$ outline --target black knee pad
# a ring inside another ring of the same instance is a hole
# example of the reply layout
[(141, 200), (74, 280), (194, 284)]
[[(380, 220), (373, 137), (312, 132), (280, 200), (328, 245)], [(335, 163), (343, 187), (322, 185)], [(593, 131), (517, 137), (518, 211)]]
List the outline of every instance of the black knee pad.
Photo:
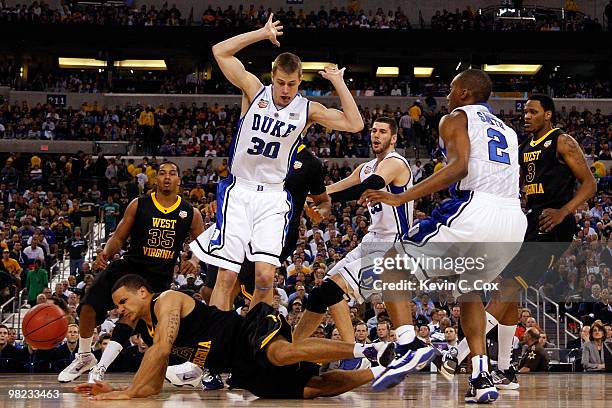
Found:
[(329, 279), (324, 281), (320, 287), (315, 287), (309, 295), (306, 309), (309, 311), (320, 314), (324, 314), (328, 306), (334, 305), (344, 299), (344, 291), (332, 280)]
[(116, 342), (124, 346), (128, 343), (130, 338), (134, 332), (134, 329), (129, 325), (124, 323), (118, 322), (115, 326), (112, 333), (111, 340)]

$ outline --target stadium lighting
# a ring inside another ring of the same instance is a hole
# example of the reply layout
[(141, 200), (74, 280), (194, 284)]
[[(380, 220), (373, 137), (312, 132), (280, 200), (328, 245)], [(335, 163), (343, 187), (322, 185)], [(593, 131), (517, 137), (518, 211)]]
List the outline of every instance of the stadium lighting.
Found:
[(484, 64), (482, 69), (486, 72), (490, 74), (507, 74), (514, 75), (518, 74), (525, 75), (535, 75), (542, 67), (542, 65), (536, 64), (504, 64), (492, 65)]
[(73, 58), (59, 57), (58, 60), (60, 68), (105, 68), (107, 65), (106, 61), (90, 58)]
[(433, 67), (414, 67), (414, 76), (418, 78), (424, 78), (431, 77), (432, 74), (434, 69)]
[(128, 68), (134, 70), (167, 70), (166, 64), (164, 60), (122, 60), (120, 61), (115, 61), (114, 66), (118, 68)]
[(399, 75), (399, 67), (377, 67), (376, 76), (377, 77), (398, 77)]

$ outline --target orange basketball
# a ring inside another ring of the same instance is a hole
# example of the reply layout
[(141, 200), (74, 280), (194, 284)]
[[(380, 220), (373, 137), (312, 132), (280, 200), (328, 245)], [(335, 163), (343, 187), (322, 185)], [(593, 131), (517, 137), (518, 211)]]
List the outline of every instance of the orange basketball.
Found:
[(33, 347), (39, 349), (52, 349), (66, 337), (68, 326), (68, 318), (62, 309), (56, 305), (44, 303), (37, 306), (28, 311), (23, 320), (23, 332), (26, 342)]

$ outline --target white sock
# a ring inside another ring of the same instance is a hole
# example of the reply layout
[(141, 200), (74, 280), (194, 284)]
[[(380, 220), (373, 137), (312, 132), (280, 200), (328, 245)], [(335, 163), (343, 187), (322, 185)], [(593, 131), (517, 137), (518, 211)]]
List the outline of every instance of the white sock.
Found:
[(488, 357), (485, 355), (479, 355), (481, 356), (476, 356), (472, 357), (472, 373), (471, 378), (474, 379), (482, 372), (488, 372)]
[[(458, 351), (458, 356), (457, 356), (459, 364), (460, 364), (466, 359), (470, 352), (466, 337), (459, 342), (457, 347)], [(492, 315), (488, 312), (486, 312), (486, 334), (488, 334), (498, 323), (497, 319)]]
[(110, 364), (114, 361), (122, 350), (123, 346), (119, 343), (115, 341), (110, 341), (103, 352), (99, 362), (98, 361), (97, 367), (103, 366), (106, 368), (108, 368)]
[(375, 378), (378, 378), (386, 369), (385, 367), (381, 366), (377, 366), (375, 367), (371, 367), (370, 370)]
[(498, 326), (498, 369), (503, 370), (507, 370), (510, 368), (512, 351), (512, 347), (514, 335), (516, 329), (516, 325), (509, 326), (500, 324)]
[(416, 335), (415, 330), (413, 325), (401, 325), (396, 330), (397, 339), (397, 343), (401, 345), (406, 345), (414, 341)]
[(93, 336), (92, 336), (88, 338), (79, 337), (79, 347), (78, 352), (81, 353), (91, 353), (91, 349), (93, 338)]

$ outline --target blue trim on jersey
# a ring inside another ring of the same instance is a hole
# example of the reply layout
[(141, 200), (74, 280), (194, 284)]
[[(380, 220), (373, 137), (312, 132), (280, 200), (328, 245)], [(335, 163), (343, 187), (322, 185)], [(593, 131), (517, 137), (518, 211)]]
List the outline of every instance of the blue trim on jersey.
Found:
[(469, 191), (461, 191), (455, 196), (443, 202), (437, 207), (433, 211), (430, 217), (425, 218), (413, 227), (419, 229), (414, 235), (405, 237), (408, 243), (412, 243), (418, 246), (424, 245), (429, 239), (438, 234), (442, 226), (450, 227), (452, 223), (461, 213), (473, 198), (473, 192)]
[(282, 244), (281, 246), (284, 248), (286, 239), (288, 232), (290, 224), (290, 220), (292, 219), (294, 208), (293, 202), (291, 194), (288, 190), (283, 190), (287, 193), (287, 197), (286, 201), (289, 206), (289, 210), (285, 216), (285, 224), (283, 229)]
[(484, 102), (486, 103), (478, 103), (474, 105), (479, 105), (484, 107), (487, 108), (490, 113), (493, 114), (493, 110), (492, 106), (488, 103)]
[[(398, 232), (401, 237), (408, 233), (409, 229), (408, 214), (408, 205), (409, 204), (405, 203), (399, 206), (394, 207), (396, 219), (396, 221), (398, 224)], [(405, 192), (407, 188), (403, 187), (394, 186), (390, 184), (388, 186), (392, 194), (399, 194)]]
[(232, 188), (235, 186), (236, 178), (231, 174), (226, 178), (221, 180), (218, 184), (216, 198), (217, 202), (216, 219), (216, 229), (220, 231), (219, 237), (215, 240), (211, 240), (209, 244), (209, 251), (212, 245), (216, 247), (212, 249), (221, 249), (224, 245), (224, 240), (223, 240), (225, 229), (225, 214), (227, 210), (228, 200), (229, 194)]
[(265, 90), (267, 86), (263, 86), (260, 92), (258, 92), (251, 102), (250, 102), (246, 112), (239, 120), (230, 148), (228, 166), (231, 173), (232, 162), (233, 164), (233, 158), (235, 150), (238, 145), (238, 141), (240, 136), (240, 132), (245, 118), (248, 114), (251, 108), (255, 102), (259, 97)]

